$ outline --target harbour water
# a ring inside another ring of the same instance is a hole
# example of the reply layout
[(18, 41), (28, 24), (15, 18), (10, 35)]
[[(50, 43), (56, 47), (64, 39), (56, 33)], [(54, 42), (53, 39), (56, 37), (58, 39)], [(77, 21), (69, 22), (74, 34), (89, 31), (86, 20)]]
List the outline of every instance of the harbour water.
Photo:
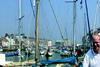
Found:
[[(24, 61), (33, 60), (34, 62), (35, 58), (35, 55), (34, 54), (29, 56), (23, 55), (22, 56), (21, 60)], [(50, 57), (48, 58), (51, 60), (56, 60), (62, 58), (59, 53), (52, 53), (54, 54)], [(63, 65), (63, 67), (67, 67), (65, 66), (70, 67), (71, 67), (71, 65), (67, 63), (66, 64), (62, 65), (64, 64), (54, 64), (46, 65), (46, 67), (60, 67), (58, 66)], [(19, 56), (14, 56), (12, 57), (7, 57), (6, 59), (7, 61), (11, 61), (12, 60), (14, 62), (19, 62), (19, 58), (20, 60)], [(46, 60), (46, 59), (45, 55), (40, 55), (40, 60)], [(35, 67), (34, 64), (30, 64), (32, 65), (28, 65), (31, 67)]]

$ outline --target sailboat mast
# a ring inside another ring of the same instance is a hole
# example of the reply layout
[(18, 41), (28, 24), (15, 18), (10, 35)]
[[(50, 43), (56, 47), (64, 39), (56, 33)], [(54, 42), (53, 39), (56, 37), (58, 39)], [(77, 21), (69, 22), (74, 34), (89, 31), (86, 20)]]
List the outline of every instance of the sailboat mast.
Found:
[(19, 4), (18, 2), (19, 6), (18, 4), (19, 10), (19, 16), (18, 20), (19, 20), (18, 26), (18, 30), (19, 42), (19, 63), (21, 60), (21, 36), (19, 36), (23, 33), (22, 30), (22, 18), (25, 16), (22, 16), (22, 0), (19, 0)]
[(72, 43), (74, 47), (73, 46), (74, 53), (75, 55), (75, 48), (76, 50), (75, 43), (75, 29), (76, 17), (76, 2), (79, 0), (74, 0), (72, 1), (64, 1), (67, 3), (73, 3), (73, 43)]
[(18, 30), (18, 31), (19, 36), (22, 32), (22, 21), (21, 21), (23, 17), (22, 14), (22, 0), (19, 0), (19, 7), (18, 5), (19, 9), (19, 17)]
[(39, 61), (39, 53), (40, 55), (39, 50), (39, 34), (38, 36), (39, 32), (38, 23), (38, 18), (39, 6), (40, 0), (36, 0), (36, 13), (35, 24), (36, 28), (35, 26), (35, 59), (36, 65)]
[(74, 55), (75, 53), (75, 48), (76, 50), (75, 43), (75, 29), (76, 17), (76, 5), (77, 0), (76, 1), (74, 0), (73, 1), (73, 39), (74, 51)]
[(93, 43), (93, 39), (92, 34), (90, 28), (91, 30), (90, 25), (89, 17), (88, 10), (87, 1), (85, 0), (85, 4), (86, 12), (86, 17), (88, 26), (89, 34), (89, 39), (91, 47)]
[(21, 44), (20, 46), (21, 42), (20, 40), (22, 39), (20, 39), (21, 29), (21, 18), (20, 20), (21, 16), (21, 0), (19, 0), (19, 23), (18, 30), (19, 42), (19, 62), (21, 62)]

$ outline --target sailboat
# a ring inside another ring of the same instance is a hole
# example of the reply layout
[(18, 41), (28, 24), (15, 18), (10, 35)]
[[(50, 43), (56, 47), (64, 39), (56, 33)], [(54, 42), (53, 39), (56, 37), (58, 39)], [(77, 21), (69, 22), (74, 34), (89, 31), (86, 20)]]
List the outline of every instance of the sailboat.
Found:
[[(51, 64), (65, 63), (68, 63), (75, 64), (76, 59), (73, 55), (73, 57), (63, 58), (65, 59), (60, 59), (54, 60), (56, 59), (52, 60), (53, 59), (49, 60), (50, 59), (46, 60), (40, 60), (39, 55), (39, 42), (38, 31), (39, 33), (38, 26), (38, 12), (39, 4), (40, 0), (36, 0), (36, 20), (35, 25), (36, 23), (35, 27), (36, 25), (35, 32), (35, 37), (36, 35), (35, 40), (35, 62), (37, 66), (39, 62), (40, 64), (44, 65), (49, 64)], [(73, 22), (75, 23), (75, 17)], [(51, 0), (49, 0), (49, 1), (50, 1)], [(75, 1), (75, 3), (76, 3), (76, 2)], [(74, 48), (75, 50), (75, 47)]]
[[(39, 40), (38, 37), (39, 39), (38, 34), (38, 24), (37, 19), (38, 15), (37, 17), (38, 13), (38, 8), (40, 0), (36, 0), (37, 8), (37, 9), (36, 13), (37, 11), (36, 16), (36, 29), (35, 33), (36, 37), (36, 44), (35, 42), (36, 46), (35, 50), (36, 48), (35, 54), (36, 52), (35, 57), (36, 64), (40, 62), (40, 63), (44, 65), (49, 64), (54, 64), (65, 63), (69, 63), (74, 62), (71, 64), (75, 64), (76, 60), (76, 57), (68, 57), (63, 59), (59, 59), (55, 60), (56, 59), (52, 60), (40, 60), (39, 57), (39, 42), (38, 44)], [(74, 3), (73, 6), (74, 4), (73, 8), (74, 6), (73, 11), (73, 47), (74, 51), (73, 51), (75, 55), (76, 46), (75, 43), (75, 34), (74, 36), (75, 32), (75, 28), (76, 18), (76, 8), (75, 10), (76, 6), (76, 2), (77, 0), (72, 3)]]

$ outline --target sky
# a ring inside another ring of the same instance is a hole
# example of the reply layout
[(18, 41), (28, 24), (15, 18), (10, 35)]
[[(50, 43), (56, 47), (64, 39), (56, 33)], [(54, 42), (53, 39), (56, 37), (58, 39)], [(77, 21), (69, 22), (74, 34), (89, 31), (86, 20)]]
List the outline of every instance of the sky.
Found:
[[(39, 37), (42, 38), (52, 39), (57, 40), (62, 39), (60, 34), (59, 29), (56, 22), (53, 12), (50, 6), (49, 0), (40, 0), (39, 15)], [(0, 0), (0, 36), (4, 36), (5, 32), (6, 33), (12, 34), (10, 33), (17, 34), (18, 32), (18, 12), (19, 14), (18, 9), (18, 0)], [(63, 38), (67, 38), (71, 40), (72, 40), (72, 36), (73, 34), (72, 29), (73, 31), (72, 27), (73, 21), (73, 3), (67, 3), (64, 1), (71, 1), (69, 0), (50, 0), (51, 3), (58, 22), (59, 23), (62, 34), (65, 37)], [(23, 33), (24, 33), (29, 36), (33, 36), (34, 37), (35, 24), (34, 20), (35, 22), (35, 17), (33, 15), (31, 6), (30, 1), (31, 0), (22, 0), (22, 16), (24, 16), (24, 18), (22, 20), (23, 29)], [(81, 43), (82, 36), (84, 35), (84, 27), (87, 27), (85, 26), (84, 25), (85, 20), (84, 17), (85, 9), (84, 0), (83, 1), (82, 7), (84, 8), (81, 8), (80, 1), (82, 0), (78, 0), (77, 5), (76, 13), (77, 12), (75, 27), (75, 40), (79, 43)], [(88, 7), (89, 13), (89, 17), (91, 29), (93, 28), (93, 25), (95, 21), (95, 17), (96, 11), (97, 0), (87, 0)], [(96, 25), (99, 26), (100, 17), (99, 13), (100, 11), (98, 11), (96, 17), (99, 17), (96, 20)]]

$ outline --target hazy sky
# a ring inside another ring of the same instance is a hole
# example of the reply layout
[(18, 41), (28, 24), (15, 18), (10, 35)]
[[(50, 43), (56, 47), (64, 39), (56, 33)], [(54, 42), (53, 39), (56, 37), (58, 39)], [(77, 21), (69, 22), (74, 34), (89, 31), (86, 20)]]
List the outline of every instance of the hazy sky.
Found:
[[(61, 35), (58, 28), (56, 21), (51, 8), (50, 5), (49, 1), (47, 0), (40, 0), (39, 18), (39, 34), (41, 38), (56, 39), (61, 39)], [(0, 0), (0, 24), (1, 22), (0, 27), (0, 36), (2, 36), (6, 33), (12, 33), (16, 34), (18, 31), (18, 0)], [(67, 38), (72, 39), (72, 35), (73, 31), (72, 33), (73, 16), (73, 5), (72, 3), (68, 3), (64, 2), (67, 0), (50, 0), (56, 16), (57, 18), (57, 20), (60, 26), (62, 34), (63, 34), (64, 38)], [(22, 15), (25, 17), (22, 19), (23, 25), (23, 32), (27, 35), (34, 36), (34, 27), (35, 29), (34, 25), (35, 25), (34, 21), (34, 17), (32, 13), (32, 9), (31, 7), (30, 0), (22, 0)], [(77, 17), (75, 29), (75, 37), (76, 41), (81, 42), (81, 39), (84, 34), (83, 35), (84, 31), (84, 11), (85, 13), (84, 6), (85, 8), (84, 4), (84, 0), (83, 1), (83, 9), (81, 8), (80, 1), (82, 0), (78, 0), (77, 5)], [(97, 0), (87, 0), (89, 11), (89, 15), (91, 27), (92, 28), (95, 18), (96, 8)], [(100, 17), (99, 13), (98, 14)]]

